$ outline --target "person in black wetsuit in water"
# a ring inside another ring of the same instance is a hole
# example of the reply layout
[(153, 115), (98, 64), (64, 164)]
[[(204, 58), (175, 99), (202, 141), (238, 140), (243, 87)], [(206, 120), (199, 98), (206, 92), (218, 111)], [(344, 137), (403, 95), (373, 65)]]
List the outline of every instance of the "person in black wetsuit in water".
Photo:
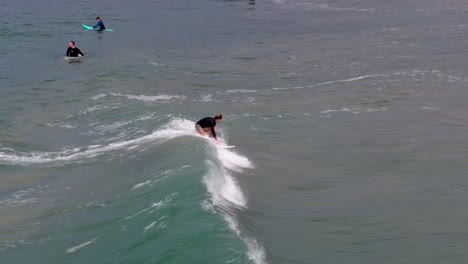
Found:
[(203, 136), (207, 133), (209, 133), (209, 137), (213, 137), (213, 138), (217, 139), (215, 129), (216, 124), (220, 122), (222, 120), (222, 116), (223, 115), (219, 114), (214, 117), (206, 117), (198, 121), (195, 126), (196, 130), (199, 134)]
[(75, 46), (75, 42), (74, 41), (70, 41), (69, 46), (68, 50), (67, 48), (66, 56), (71, 57), (78, 57), (78, 55), (84, 56), (84, 54)]

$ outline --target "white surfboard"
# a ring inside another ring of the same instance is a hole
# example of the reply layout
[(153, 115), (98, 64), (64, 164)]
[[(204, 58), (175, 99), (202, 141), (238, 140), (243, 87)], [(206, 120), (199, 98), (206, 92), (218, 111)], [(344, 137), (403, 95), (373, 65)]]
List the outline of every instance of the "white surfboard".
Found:
[(73, 57), (65, 56), (64, 59), (67, 60), (73, 60), (71, 61), (77, 60), (81, 60), (79, 59), (83, 56)]
[(224, 138), (217, 137), (219, 138), (216, 140), (212, 138), (210, 138), (217, 146), (218, 147), (220, 148), (227, 149), (235, 148), (237, 146), (231, 145), (226, 145), (226, 143), (224, 139)]

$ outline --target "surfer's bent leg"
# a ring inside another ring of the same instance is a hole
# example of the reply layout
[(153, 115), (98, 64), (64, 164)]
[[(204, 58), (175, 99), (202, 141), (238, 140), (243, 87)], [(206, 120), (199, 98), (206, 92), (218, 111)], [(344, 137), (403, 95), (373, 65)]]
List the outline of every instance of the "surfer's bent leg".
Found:
[(211, 139), (212, 136), (213, 138), (213, 133), (212, 135), (211, 130), (210, 128), (203, 128), (203, 129), (206, 135), (207, 133)]
[(206, 134), (204, 129), (199, 125), (197, 124), (195, 127), (196, 131), (201, 135), (204, 136)]

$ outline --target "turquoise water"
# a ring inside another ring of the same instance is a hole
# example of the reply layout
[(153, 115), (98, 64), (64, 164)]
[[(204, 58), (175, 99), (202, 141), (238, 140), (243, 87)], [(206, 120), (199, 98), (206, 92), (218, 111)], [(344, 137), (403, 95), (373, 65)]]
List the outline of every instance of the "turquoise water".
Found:
[[(465, 55), (468, 5), (460, 1), (308, 1), (304, 0), (276, 1), (50, 1), (0, 1), (0, 229), (0, 263), (9, 263), (377, 263), (462, 263), (466, 257), (466, 189), (468, 110), (464, 97), (468, 80)], [(194, 121), (219, 113), (225, 115), (218, 129), (226, 144), (237, 146), (229, 150), (194, 133)], [(70, 39), (87, 55), (76, 62), (63, 59)], [(84, 31), (80, 24), (92, 24), (98, 15), (113, 32)]]

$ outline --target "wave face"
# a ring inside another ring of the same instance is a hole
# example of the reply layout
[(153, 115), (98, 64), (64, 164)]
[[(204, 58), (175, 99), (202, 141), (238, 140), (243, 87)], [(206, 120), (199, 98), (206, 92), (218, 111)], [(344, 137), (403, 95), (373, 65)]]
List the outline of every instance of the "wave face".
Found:
[[(143, 252), (155, 252), (154, 258), (165, 263), (183, 263), (194, 256), (206, 263), (228, 262), (266, 264), (264, 249), (255, 239), (244, 232), (237, 213), (248, 210), (248, 202), (236, 178), (246, 170), (254, 169), (253, 163), (235, 149), (225, 149), (227, 143), (222, 138), (218, 142), (198, 135), (194, 129), (194, 122), (179, 118), (174, 118), (153, 132), (132, 138), (85, 146), (67, 146), (58, 151), (39, 151), (23, 152), (3, 147), (0, 152), (0, 164), (5, 168), (37, 171), (51, 171), (59, 177), (50, 183), (34, 186), (0, 197), (0, 209), (3, 213), (13, 215), (12, 219), (5, 218), (3, 223), (8, 226), (22, 220), (29, 226), (34, 225), (35, 229), (27, 228), (28, 234), (18, 237), (13, 235), (0, 243), (0, 250), (5, 251), (8, 259), (20, 258), (18, 249), (28, 248), (32, 251), (43, 245), (48, 247), (48, 251), (68, 258), (85, 259), (91, 254), (110, 255), (113, 260), (133, 260)], [(97, 124), (93, 130), (110, 132), (121, 129), (132, 122), (126, 121), (106, 126)], [(215, 250), (209, 254), (197, 254), (209, 250)], [(212, 240), (218, 241), (219, 245), (211, 245)], [(28, 213), (20, 213), (28, 208)]]

